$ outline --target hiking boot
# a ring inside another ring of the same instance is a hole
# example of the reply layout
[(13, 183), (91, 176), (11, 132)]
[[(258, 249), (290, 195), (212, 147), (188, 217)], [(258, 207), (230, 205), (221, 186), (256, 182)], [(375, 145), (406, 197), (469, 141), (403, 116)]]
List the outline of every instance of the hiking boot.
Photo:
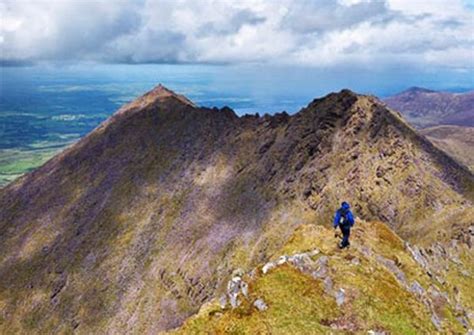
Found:
[(343, 244), (341, 241), (338, 245), (340, 249), (349, 248), (350, 244), (351, 243)]

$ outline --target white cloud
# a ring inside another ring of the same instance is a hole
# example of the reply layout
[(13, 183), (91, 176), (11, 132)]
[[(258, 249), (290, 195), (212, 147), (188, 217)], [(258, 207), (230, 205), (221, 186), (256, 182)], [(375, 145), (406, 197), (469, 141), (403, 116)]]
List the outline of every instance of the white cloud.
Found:
[(187, 0), (168, 1), (160, 0), (117, 0), (113, 1), (69, 0), (0, 0), (0, 57), (2, 61), (76, 61), (91, 60), (107, 62), (184, 62), (225, 63), (260, 62), (276, 64), (298, 64), (320, 67), (354, 64), (372, 66), (405, 63), (415, 65), (463, 68), (474, 68), (474, 12), (464, 6), (462, 1), (362, 0), (298, 0), (248, 0), (239, 2), (218, 0), (203, 1)]

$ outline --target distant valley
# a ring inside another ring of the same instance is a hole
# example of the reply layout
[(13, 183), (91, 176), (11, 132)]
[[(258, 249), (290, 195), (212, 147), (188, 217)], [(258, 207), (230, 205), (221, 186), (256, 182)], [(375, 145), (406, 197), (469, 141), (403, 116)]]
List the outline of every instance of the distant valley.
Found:
[[(124, 83), (120, 86), (114, 85), (91, 85), (86, 81), (79, 81), (79, 85), (52, 85), (44, 78), (37, 76), (41, 79), (39, 88), (30, 88), (28, 95), (32, 103), (23, 106), (20, 98), (13, 94), (2, 102), (1, 108), (7, 111), (0, 114), (0, 123), (4, 123), (0, 130), (2, 137), (0, 144), (0, 187), (4, 186), (27, 172), (39, 167), (56, 154), (85, 135), (107, 117), (108, 112), (134, 96), (143, 83)], [(472, 92), (457, 94), (436, 91), (414, 87), (384, 100), (389, 107), (401, 112), (408, 121), (417, 128), (423, 128), (440, 125), (457, 125), (464, 127), (469, 126), (474, 118), (472, 108)], [(454, 130), (461, 130), (462, 134), (471, 132), (467, 129), (452, 127), (443, 127), (442, 138), (428, 137), (434, 140), (438, 146), (460, 162), (469, 166), (470, 157), (474, 156), (473, 148), (468, 141), (470, 136), (462, 136)], [(239, 113), (257, 108), (265, 109), (261, 102), (241, 97), (231, 98), (231, 93), (225, 91), (224, 96), (202, 95), (199, 102), (206, 105), (215, 101), (239, 106)], [(302, 104), (298, 99), (286, 99), (282, 106), (276, 101), (269, 107), (273, 110), (292, 108)], [(458, 154), (466, 149), (466, 155)], [(424, 129), (423, 135), (431, 132)], [(80, 91), (80, 98), (76, 95)], [(439, 131), (434, 132), (440, 136)], [(14, 81), (9, 84), (15, 85)]]
[(373, 0), (279, 1), (153, 0), (79, 1), (0, 0), (0, 335), (400, 335), (474, 335), (474, 127), (473, 0), (429, 1)]

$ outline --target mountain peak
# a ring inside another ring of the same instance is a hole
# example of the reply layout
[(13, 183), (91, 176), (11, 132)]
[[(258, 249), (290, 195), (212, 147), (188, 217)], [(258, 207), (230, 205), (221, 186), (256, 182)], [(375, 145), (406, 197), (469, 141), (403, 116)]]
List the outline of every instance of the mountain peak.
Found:
[(401, 93), (435, 93), (436, 91), (430, 89), (414, 86), (409, 88), (405, 91)]
[(157, 95), (177, 95), (175, 92), (169, 89), (165, 86), (163, 84), (159, 83), (158, 85), (153, 88), (150, 92), (152, 92), (156, 94)]
[(349, 89), (345, 88), (340, 91), (341, 92), (336, 93), (336, 94), (344, 96), (358, 96), (358, 94)]
[(474, 125), (473, 117), (474, 109), (472, 108), (474, 100), (474, 94), (468, 92), (457, 94), (445, 91), (436, 91), (418, 87), (412, 87), (404, 91), (388, 97), (384, 99), (388, 106), (403, 113), (410, 123), (420, 128), (444, 124), (470, 126)]
[(145, 94), (145, 95), (149, 94), (150, 95), (161, 98), (170, 97), (175, 97), (179, 98), (181, 96), (170, 89), (164, 86), (164, 85), (160, 83), (150, 91)]
[(335, 124), (336, 120), (340, 119), (344, 119), (355, 112), (354, 106), (360, 103), (368, 97), (366, 96), (358, 94), (348, 89), (343, 89), (340, 91), (331, 93), (323, 97), (315, 99), (306, 107), (303, 113), (308, 113), (313, 115), (322, 120), (328, 121), (332, 124)]
[(158, 103), (164, 103), (170, 100), (173, 100), (185, 105), (193, 107), (197, 107), (194, 103), (183, 95), (178, 94), (166, 87), (160, 83), (154, 88), (135, 100), (124, 106), (121, 110), (127, 110), (133, 108), (141, 108)]
[[(317, 222), (330, 227), (335, 206), (344, 199), (351, 203), (356, 215), (371, 222), (382, 220), (410, 241), (448, 242), (457, 237), (456, 258), (470, 253), (457, 254), (462, 243), (468, 243), (472, 215), (470, 199), (462, 191), (474, 189), (474, 178), (405, 124), (374, 97), (343, 90), (315, 100), (297, 114), (236, 119), (230, 109), (193, 108), (191, 101), (159, 85), (111, 117), (97, 129), (35, 171), (0, 191), (0, 301), (7, 313), (0, 317), (0, 334), (10, 330), (21, 333), (51, 333), (57, 330), (85, 333), (127, 333), (139, 328), (151, 333), (174, 329), (209, 302), (215, 301), (228, 286), (228, 277), (238, 267), (246, 274), (254, 265), (271, 261), (269, 255), (296, 255), (316, 247), (326, 256), (327, 274), (336, 276), (319, 283), (311, 280), (312, 273), (299, 273), (287, 264), (274, 270), (281, 271), (280, 282), (300, 283), (301, 291), (272, 284), (259, 287), (281, 289), (282, 295), (262, 295), (254, 290), (262, 281), (249, 282), (248, 293), (268, 303), (268, 313), (279, 310), (277, 298), (284, 304), (290, 294), (316, 288), (314, 304), (305, 316), (320, 308), (320, 297), (333, 306), (332, 316), (345, 311), (352, 298), (364, 295), (367, 269), (377, 269), (374, 283), (386, 282), (383, 294), (395, 286), (405, 298), (413, 279), (409, 271), (403, 284), (396, 285), (397, 263), (412, 269), (415, 265), (401, 243), (380, 224), (373, 228), (357, 224), (351, 251), (360, 261), (355, 264), (339, 251), (328, 227), (310, 233)], [(358, 266), (363, 270), (357, 281), (344, 282), (345, 274)], [(346, 293), (348, 305), (338, 306), (333, 293)], [(323, 296), (323, 285), (334, 279), (335, 291)], [(445, 327), (459, 334), (450, 313), (444, 322)], [(460, 285), (459, 292), (448, 292), (452, 300), (470, 289)], [(426, 276), (418, 282), (429, 290), (431, 280)], [(334, 321), (321, 321), (320, 334)], [(303, 224), (310, 228), (299, 234), (292, 234)], [(434, 277), (447, 282), (444, 275), (430, 270)], [(435, 333), (435, 327), (427, 326), (425, 333)], [(391, 331), (390, 325), (381, 324), (377, 327)], [(299, 241), (311, 234), (302, 244), (286, 244)], [(321, 313), (316, 320), (330, 320)], [(301, 305), (296, 299), (291, 311)], [(394, 255), (384, 254), (390, 246)], [(425, 324), (429, 324), (431, 315), (427, 314)], [(272, 279), (270, 271), (263, 280)], [(242, 309), (247, 302), (240, 298)]]
[(184, 104), (189, 105), (193, 107), (197, 106), (190, 100), (183, 95), (176, 93), (162, 84), (160, 83), (154, 88), (143, 96), (153, 100), (162, 102), (168, 98), (172, 98), (177, 100)]

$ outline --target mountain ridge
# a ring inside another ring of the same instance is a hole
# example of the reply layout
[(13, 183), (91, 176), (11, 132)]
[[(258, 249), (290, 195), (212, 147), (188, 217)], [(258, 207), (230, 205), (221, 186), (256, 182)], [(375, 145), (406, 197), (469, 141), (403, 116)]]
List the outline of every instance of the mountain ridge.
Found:
[(420, 128), (441, 125), (455, 125), (474, 126), (473, 119), (474, 121), (474, 91), (470, 91), (462, 93), (453, 93), (441, 91), (436, 91), (418, 87), (413, 87), (399, 93), (384, 99), (388, 106), (403, 113), (409, 122)]
[(382, 223), (357, 220), (353, 233), (353, 245), (349, 250), (339, 251), (334, 243), (330, 229), (320, 225), (303, 225), (297, 228), (285, 246), (268, 261), (247, 272), (237, 268), (229, 279), (227, 288), (220, 296), (203, 305), (197, 314), (191, 317), (180, 327), (168, 332), (172, 334), (217, 333), (239, 332), (244, 334), (263, 333), (287, 333), (298, 334), (339, 332), (360, 333), (374, 332), (395, 334), (465, 332), (473, 315), (467, 312), (473, 309), (471, 296), (460, 295), (458, 290), (447, 286), (439, 276), (440, 271), (458, 272), (449, 263), (462, 257), (468, 264), (473, 262), (467, 245), (445, 248), (437, 246), (427, 253), (405, 242)]
[(433, 93), (437, 92), (437, 91), (430, 89), (417, 86), (413, 86), (405, 90), (398, 94), (409, 93)]
[[(4, 306), (4, 321), (0, 326), (19, 332), (33, 331), (58, 332), (77, 329), (80, 333), (101, 332), (157, 332), (175, 328), (217, 294), (236, 267), (248, 269), (265, 261), (285, 244), (296, 228), (304, 224), (330, 224), (335, 208), (343, 198), (352, 204), (357, 215), (368, 220), (382, 220), (406, 239), (430, 245), (435, 239), (447, 243), (466, 230), (469, 224), (473, 175), (421, 137), (395, 112), (389, 110), (374, 97), (358, 95), (347, 90), (314, 100), (298, 113), (239, 117), (229, 108), (198, 108), (165, 89), (158, 87), (120, 110), (88, 135), (38, 169), (0, 190), (0, 305)], [(442, 224), (432, 224), (443, 217)]]

